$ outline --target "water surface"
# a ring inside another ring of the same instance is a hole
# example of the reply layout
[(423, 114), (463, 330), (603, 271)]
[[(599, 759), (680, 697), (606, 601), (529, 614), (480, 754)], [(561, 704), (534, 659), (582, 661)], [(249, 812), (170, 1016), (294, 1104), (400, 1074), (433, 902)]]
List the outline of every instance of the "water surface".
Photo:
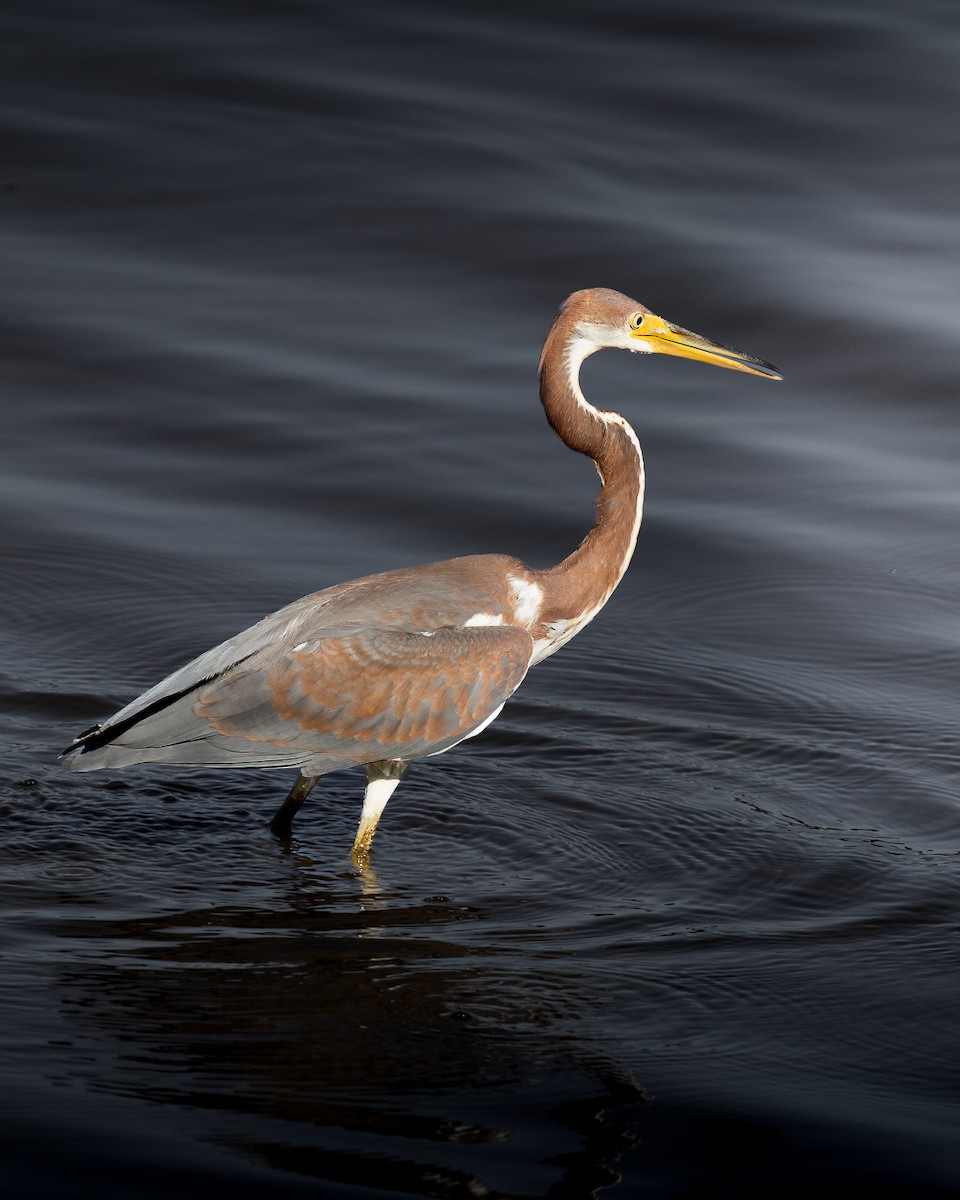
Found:
[[(3, 387), (0, 697), (4, 713), (0, 1064), (6, 1097), (0, 1177), (5, 1196), (264, 1195), (509, 1197), (790, 1195), (838, 1182), (888, 1196), (955, 1195), (960, 1183), (956, 1144), (958, 521), (956, 21), (950, 5), (788, 3), (491, 5), (469, 12), (430, 2), (394, 5), (91, 3), (82, 12), (51, 1), (3, 16)], [(264, 827), (291, 780), (283, 773), (132, 769), (117, 775), (64, 776), (54, 761), (64, 743), (188, 658), (299, 595), (359, 574), (471, 552), (508, 551), (539, 567), (567, 555), (589, 526), (596, 475), (544, 426), (534, 372), (541, 337), (566, 293), (595, 284), (623, 289), (678, 323), (778, 363), (782, 385), (684, 362), (599, 354), (584, 366), (586, 394), (635, 423), (648, 461), (648, 508), (635, 562), (610, 605), (580, 638), (536, 671), (484, 736), (411, 771), (383, 818), (370, 874), (358, 879), (348, 860), (362, 786), (352, 772), (324, 779), (285, 851)]]

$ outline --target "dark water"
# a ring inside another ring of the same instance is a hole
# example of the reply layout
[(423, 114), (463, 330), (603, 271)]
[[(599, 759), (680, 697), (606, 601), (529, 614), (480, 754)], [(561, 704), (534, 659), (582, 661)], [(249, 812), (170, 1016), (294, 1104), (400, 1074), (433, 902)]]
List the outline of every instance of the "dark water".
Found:
[[(2, 503), (0, 1064), (3, 1104), (0, 1188), (6, 1197), (265, 1195), (484, 1197), (786, 1196), (834, 1183), (883, 1196), (957, 1195), (958, 757), (958, 250), (960, 26), (953, 3), (705, 3), (262, 5), (101, 0), (8, 7), (2, 20)], [(577, 641), (532, 674), (495, 727), (451, 755), (413, 770), (386, 812), (365, 879), (348, 864), (362, 780), (331, 776), (311, 799), (287, 854), (264, 827), (290, 781), (285, 774), (148, 769), (74, 777), (57, 770), (56, 750), (187, 658), (298, 595), (361, 573), (469, 552), (510, 551), (541, 567), (569, 553), (589, 524), (595, 474), (549, 435), (536, 400), (534, 367), (542, 334), (568, 291), (595, 284), (623, 289), (678, 323), (778, 363), (782, 385), (678, 361), (600, 354), (584, 368), (586, 394), (634, 421), (648, 457), (648, 509), (635, 563), (609, 607)]]

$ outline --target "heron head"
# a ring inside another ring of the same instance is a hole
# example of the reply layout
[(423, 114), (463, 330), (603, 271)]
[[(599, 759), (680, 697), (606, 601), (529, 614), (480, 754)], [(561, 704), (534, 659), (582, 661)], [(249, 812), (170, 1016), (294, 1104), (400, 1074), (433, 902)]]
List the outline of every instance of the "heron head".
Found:
[(574, 293), (563, 308), (572, 308), (575, 315), (574, 326), (577, 335), (592, 345), (591, 349), (620, 348), (643, 353), (659, 353), (689, 358), (719, 366), (778, 380), (783, 376), (773, 365), (763, 360), (715, 342), (669, 322), (630, 298), (608, 289), (591, 289)]

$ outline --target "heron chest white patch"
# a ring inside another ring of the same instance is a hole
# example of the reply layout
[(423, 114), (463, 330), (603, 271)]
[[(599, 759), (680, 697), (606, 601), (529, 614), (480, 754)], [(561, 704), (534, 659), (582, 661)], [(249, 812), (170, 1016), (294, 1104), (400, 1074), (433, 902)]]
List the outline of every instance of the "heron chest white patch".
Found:
[(514, 600), (514, 617), (517, 624), (527, 629), (535, 623), (539, 615), (543, 599), (543, 589), (537, 584), (512, 576), (508, 576), (508, 580)]
[(546, 635), (535, 640), (531, 662), (533, 666), (553, 654), (568, 642), (588, 624), (604, 606), (612, 593), (612, 588), (596, 605), (575, 617), (558, 619), (547, 624), (545, 630)]
[(499, 626), (504, 624), (504, 619), (502, 614), (494, 614), (481, 612), (475, 614), (464, 622), (464, 627), (493, 626)]

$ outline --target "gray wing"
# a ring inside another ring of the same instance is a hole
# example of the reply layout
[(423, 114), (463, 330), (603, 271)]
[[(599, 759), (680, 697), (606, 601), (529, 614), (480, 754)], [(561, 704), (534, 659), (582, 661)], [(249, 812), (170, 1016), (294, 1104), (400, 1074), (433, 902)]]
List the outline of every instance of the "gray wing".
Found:
[[(283, 646), (265, 645), (270, 619), (194, 661), (122, 711), (105, 726), (76, 741), (77, 752), (65, 764), (75, 771), (147, 761), (219, 766), (300, 766), (314, 774), (387, 758), (416, 758), (446, 750), (491, 719), (522, 680), (530, 663), (533, 643), (528, 631), (512, 626), (442, 628), (430, 633), (350, 626), (329, 629), (295, 645), (287, 624)], [(231, 654), (242, 655), (215, 677), (206, 672)]]
[(193, 659), (140, 695), (109, 719), (108, 727), (115, 727), (180, 694), (185, 694), (201, 683), (217, 678), (235, 669), (261, 652), (274, 646), (290, 644), (297, 639), (298, 633), (317, 612), (319, 593), (298, 600), (265, 617), (258, 622)]

